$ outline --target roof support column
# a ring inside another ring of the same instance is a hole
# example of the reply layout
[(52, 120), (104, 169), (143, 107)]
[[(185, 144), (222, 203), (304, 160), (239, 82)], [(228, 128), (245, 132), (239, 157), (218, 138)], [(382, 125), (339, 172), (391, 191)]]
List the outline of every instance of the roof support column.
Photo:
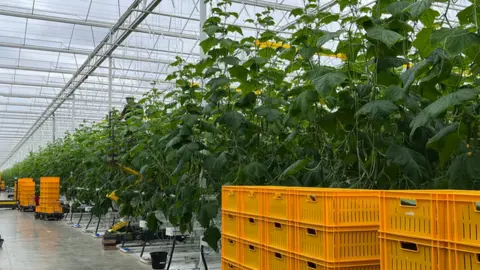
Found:
[(111, 112), (112, 110), (112, 79), (113, 81), (112, 74), (112, 57), (109, 57), (109, 61), (108, 78), (109, 89), (108, 94), (108, 111)]
[[(206, 12), (207, 14), (206, 8), (206, 4), (204, 0), (199, 0), (200, 10), (200, 18), (199, 22), (200, 30), (200, 42), (201, 42), (206, 39), (206, 34), (203, 30), (203, 27), (206, 20)], [(202, 46), (199, 46), (200, 50), (200, 55), (203, 59), (205, 55), (201, 47)]]
[(71, 95), (72, 101), (72, 105), (71, 118), (72, 116), (71, 120), (71, 124), (72, 134), (74, 133), (75, 129), (75, 93), (72, 93), (72, 97)]
[(56, 128), (55, 113), (53, 113), (52, 116), (52, 142), (55, 142), (56, 138)]

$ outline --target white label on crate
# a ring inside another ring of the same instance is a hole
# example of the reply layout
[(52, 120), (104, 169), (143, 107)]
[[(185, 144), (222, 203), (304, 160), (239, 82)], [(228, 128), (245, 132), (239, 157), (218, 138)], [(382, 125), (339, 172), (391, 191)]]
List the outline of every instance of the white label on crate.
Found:
[(415, 216), (415, 213), (413, 212), (406, 212), (405, 215), (408, 216)]

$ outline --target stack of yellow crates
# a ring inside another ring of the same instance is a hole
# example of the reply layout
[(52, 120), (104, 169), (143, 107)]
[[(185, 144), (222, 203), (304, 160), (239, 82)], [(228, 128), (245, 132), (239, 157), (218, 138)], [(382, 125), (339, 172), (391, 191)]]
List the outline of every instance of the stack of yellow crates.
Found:
[(62, 213), (62, 209), (60, 205), (60, 177), (40, 177), (40, 196), (39, 205), (36, 209), (36, 213), (49, 214), (53, 214)]
[(427, 269), (457, 269), (480, 270), (480, 192), (472, 191), (459, 191), (449, 190), (447, 191), (388, 191), (382, 192), (381, 201), (381, 255), (382, 269), (404, 270)]
[(226, 186), (222, 188), (222, 264), (224, 269), (288, 270), (293, 269), (305, 270), (309, 269), (380, 270), (380, 244), (378, 233), (380, 222), (379, 192), (370, 190), (334, 189), (313, 188)]
[(1, 180), (0, 181), (0, 191), (5, 191), (6, 189), (5, 181)]
[(35, 183), (32, 178), (19, 178), (18, 181), (17, 186), (18, 190), (17, 199), (19, 202), (20, 209), (31, 208), (35, 206)]

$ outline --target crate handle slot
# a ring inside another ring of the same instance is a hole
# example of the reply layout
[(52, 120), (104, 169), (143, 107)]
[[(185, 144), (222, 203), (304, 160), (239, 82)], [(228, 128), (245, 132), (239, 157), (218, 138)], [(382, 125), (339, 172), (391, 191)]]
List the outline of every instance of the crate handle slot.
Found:
[(228, 268), (232, 269), (235, 267), (233, 265), (229, 263), (228, 265), (227, 263)]
[(275, 252), (274, 254), (275, 258), (279, 260), (283, 260), (283, 258), (282, 254)]
[(477, 263), (480, 263), (480, 253), (478, 253), (477, 255), (476, 253)]
[(312, 194), (310, 195), (308, 195), (307, 203), (308, 202), (316, 202), (316, 196)]
[(475, 205), (475, 210), (476, 212), (480, 212), (480, 202), (476, 202)]
[(229, 239), (227, 240), (229, 244), (233, 244), (234, 243), (232, 239)]
[(255, 197), (255, 192), (250, 191), (248, 195), (248, 196), (252, 198)]
[(282, 224), (277, 222), (274, 222), (274, 227), (277, 229), (282, 229)]
[(231, 189), (228, 193), (229, 196), (234, 196), (235, 194)]
[(309, 269), (317, 269), (317, 265), (315, 263), (311, 262), (307, 262), (307, 265)]
[(275, 193), (274, 195), (274, 199), (275, 199), (279, 200), (282, 199), (282, 193)]
[(231, 214), (228, 214), (228, 218), (233, 220), (234, 218), (235, 217)]
[(253, 218), (249, 218), (249, 223), (254, 224), (255, 224), (255, 219)]
[(316, 230), (311, 228), (307, 228), (307, 234), (312, 236), (316, 236), (317, 235), (317, 231)]
[(417, 244), (409, 242), (403, 242), (399, 243), (401, 244), (401, 249), (413, 252), (418, 252), (418, 248)]
[(254, 251), (255, 251), (255, 246), (251, 245), (249, 245), (249, 250)]
[(410, 207), (417, 207), (417, 201), (414, 199), (400, 199), (400, 204), (401, 206)]

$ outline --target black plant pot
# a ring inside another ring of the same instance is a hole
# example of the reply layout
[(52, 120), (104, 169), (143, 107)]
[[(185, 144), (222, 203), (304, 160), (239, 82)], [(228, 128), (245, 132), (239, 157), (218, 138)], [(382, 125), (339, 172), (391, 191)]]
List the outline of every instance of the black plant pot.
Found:
[(167, 252), (152, 252), (150, 253), (152, 265), (152, 269), (165, 269), (167, 260), (168, 254)]

